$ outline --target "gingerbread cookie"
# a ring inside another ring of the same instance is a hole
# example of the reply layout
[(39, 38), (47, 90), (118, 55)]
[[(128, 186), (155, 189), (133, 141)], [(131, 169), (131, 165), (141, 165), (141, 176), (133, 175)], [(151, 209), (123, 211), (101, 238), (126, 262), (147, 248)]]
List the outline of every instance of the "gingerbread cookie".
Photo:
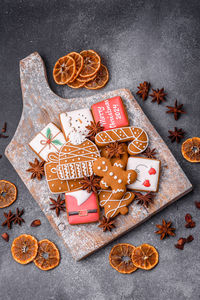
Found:
[[(121, 143), (115, 142), (116, 143), (112, 143), (101, 149), (101, 156), (106, 158), (110, 159), (112, 165), (116, 165), (122, 167), (124, 170), (126, 166), (128, 159), (128, 148), (126, 144), (125, 143)], [(119, 161), (120, 159), (120, 163)]]
[(66, 209), (67, 211), (68, 220), (71, 225), (87, 223), (98, 222), (99, 218), (99, 208), (97, 195), (93, 192), (89, 193), (88, 192), (84, 190), (68, 193), (65, 194)]
[(129, 192), (129, 191), (124, 194), (121, 199), (117, 200), (116, 201), (115, 196), (113, 199), (113, 191), (111, 190), (101, 190), (99, 194), (100, 206), (103, 207), (104, 207), (104, 211), (106, 218), (113, 218), (119, 214), (120, 214), (124, 215), (128, 213), (128, 209), (127, 207), (133, 200), (135, 196), (132, 192)]
[(135, 182), (129, 185), (128, 184), (128, 188), (132, 190), (147, 191), (157, 192), (158, 190), (159, 185), (160, 169), (161, 163), (159, 160), (146, 158), (138, 157), (129, 157), (127, 165), (127, 170), (134, 169), (137, 173), (137, 178)]
[(93, 168), (93, 170), (95, 174), (101, 177), (103, 177), (100, 182), (100, 185), (102, 189), (107, 189), (111, 188), (113, 193), (112, 198), (115, 199), (121, 199), (126, 191), (126, 185), (132, 183), (136, 180), (137, 174), (134, 170), (130, 170), (126, 171), (121, 168), (120, 166), (116, 166), (116, 165), (112, 166), (110, 161), (106, 158), (101, 157), (94, 161)]
[(118, 141), (121, 142), (125, 142), (132, 141), (128, 146), (128, 153), (131, 155), (135, 155), (145, 151), (148, 145), (148, 138), (147, 134), (144, 130), (139, 127), (132, 126), (130, 127), (126, 127), (115, 129), (99, 132), (95, 137), (95, 142), (98, 146), (102, 147), (114, 142)]
[(94, 104), (93, 104), (91, 108), (94, 119), (96, 123), (100, 120), (100, 124), (104, 127), (104, 131), (105, 130), (122, 127), (127, 126), (129, 125), (129, 121), (128, 118), (127, 113), (122, 100), (121, 97), (117, 96), (112, 98), (104, 100), (98, 103)]
[(58, 163), (56, 162), (47, 162), (44, 167), (46, 179), (50, 192), (54, 194), (58, 194), (77, 190), (82, 189), (82, 185), (79, 179), (71, 180), (65, 181), (67, 180), (60, 180), (58, 177), (57, 173), (57, 169)]
[(57, 126), (53, 123), (49, 123), (46, 127), (41, 130), (31, 141), (29, 144), (30, 147), (42, 160), (47, 161), (48, 155), (51, 152), (57, 153), (66, 141), (63, 134)]
[(100, 156), (100, 154), (96, 146), (91, 140), (85, 139), (85, 141), (79, 145), (75, 145), (69, 142), (66, 142), (57, 154), (50, 153), (48, 157), (49, 161), (58, 163), (56, 168), (58, 177), (60, 180), (71, 180), (83, 178), (85, 176), (87, 177), (93, 174), (92, 166), (94, 161)]
[(91, 113), (90, 109), (86, 108), (87, 109), (81, 109), (60, 114), (60, 121), (61, 125), (65, 138), (74, 144), (81, 144), (84, 140), (87, 135), (88, 135), (89, 131), (86, 127), (91, 124), (91, 121), (94, 121)]

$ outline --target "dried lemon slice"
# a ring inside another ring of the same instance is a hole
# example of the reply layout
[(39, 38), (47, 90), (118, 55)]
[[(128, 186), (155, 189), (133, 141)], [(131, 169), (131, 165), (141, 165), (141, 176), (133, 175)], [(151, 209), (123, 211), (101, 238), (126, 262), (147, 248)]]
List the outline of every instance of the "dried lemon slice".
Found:
[(95, 51), (91, 50), (85, 50), (81, 52), (80, 53), (82, 57), (83, 57), (84, 61), (83, 67), (80, 73), (80, 76), (83, 77), (90, 77), (97, 73), (97, 72), (100, 68), (101, 63), (101, 59), (100, 57)]
[(159, 260), (159, 256), (157, 250), (152, 246), (148, 244), (142, 244), (141, 246), (137, 247), (133, 250), (132, 256), (132, 260), (133, 264), (137, 267), (145, 270), (149, 270), (155, 267), (157, 264)]
[(124, 243), (122, 244), (118, 244), (113, 247), (109, 255), (109, 261), (111, 266), (116, 270), (121, 273), (125, 274), (129, 274), (137, 270), (137, 267), (135, 267), (131, 259), (133, 251), (135, 248), (134, 246), (129, 244)]
[(88, 82), (83, 86), (88, 89), (92, 89), (94, 90), (99, 89), (105, 86), (109, 79), (109, 74), (107, 68), (103, 65), (101, 63), (101, 66), (94, 79)]
[(60, 254), (58, 249), (53, 242), (50, 241), (46, 239), (45, 239), (38, 242), (38, 252), (36, 257), (34, 261), (35, 265), (42, 270), (46, 271), (54, 268), (59, 265), (60, 259)]
[(38, 247), (38, 243), (36, 239), (32, 236), (30, 235), (24, 234), (14, 239), (14, 240), (11, 247), (11, 252), (14, 260), (21, 264), (27, 264), (34, 260), (37, 254)]
[(200, 138), (198, 137), (192, 137), (194, 138), (187, 139), (182, 145), (182, 149), (181, 149), (183, 157), (188, 161), (194, 163), (196, 163), (200, 162)]
[(9, 206), (16, 200), (17, 196), (17, 190), (16, 186), (12, 183), (8, 181), (4, 180), (0, 180), (0, 208), (4, 208)]
[(71, 83), (77, 78), (83, 67), (83, 61), (84, 61), (82, 56), (78, 53), (76, 52), (72, 52), (67, 55), (71, 57), (74, 59), (76, 66), (76, 70), (74, 75), (72, 79), (71, 81), (70, 79), (70, 83)]
[(85, 82), (81, 82), (77, 79), (79, 78), (77, 78), (72, 82), (67, 83), (68, 86), (72, 88), (76, 89), (80, 88), (84, 86)]
[(75, 61), (72, 57), (67, 55), (68, 56), (66, 56), (59, 58), (54, 67), (53, 72), (53, 76), (56, 83), (60, 85), (63, 85), (67, 83), (72, 79), (75, 74), (76, 70), (76, 65)]

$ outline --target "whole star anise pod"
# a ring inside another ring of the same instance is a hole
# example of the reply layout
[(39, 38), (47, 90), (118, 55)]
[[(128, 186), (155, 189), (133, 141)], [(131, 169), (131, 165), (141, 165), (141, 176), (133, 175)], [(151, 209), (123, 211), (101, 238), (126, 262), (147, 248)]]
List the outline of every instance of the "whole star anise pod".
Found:
[(29, 165), (32, 167), (30, 168), (25, 171), (30, 172), (32, 173), (31, 178), (32, 179), (37, 178), (38, 180), (42, 180), (41, 179), (44, 174), (44, 167), (45, 161), (41, 161), (41, 162), (36, 158), (35, 157), (34, 163), (30, 162), (29, 161)]
[(156, 226), (159, 230), (154, 233), (162, 235), (160, 237), (161, 241), (162, 240), (166, 237), (171, 236), (175, 236), (175, 232), (174, 234), (175, 228), (172, 228), (171, 226), (172, 222), (166, 222), (163, 218), (162, 223), (162, 225), (157, 224)]
[(21, 227), (21, 223), (24, 222), (25, 223), (24, 219), (21, 217), (23, 215), (24, 211), (22, 208), (21, 212), (17, 207), (16, 212), (16, 214), (14, 218), (13, 217), (14, 224), (19, 224)]
[(157, 153), (155, 148), (153, 149), (152, 149), (149, 147), (147, 147), (147, 148), (142, 154), (146, 156), (148, 158), (156, 159), (156, 157)]
[(137, 93), (136, 94), (140, 96), (143, 100), (146, 100), (148, 96), (150, 85), (151, 84), (146, 81), (143, 81), (145, 82), (139, 84)]
[(86, 190), (87, 190), (88, 193), (92, 192), (97, 193), (97, 192), (100, 188), (100, 181), (101, 179), (97, 176), (95, 176), (94, 174), (89, 177), (87, 177), (85, 176), (80, 182), (81, 184), (83, 189)]
[(58, 195), (57, 200), (53, 199), (54, 198), (49, 198), (52, 203), (50, 204), (51, 208), (49, 209), (54, 210), (56, 211), (57, 218), (58, 217), (59, 217), (61, 211), (65, 211), (65, 200), (62, 200), (60, 195)]
[(177, 120), (178, 120), (180, 115), (183, 114), (187, 113), (183, 110), (183, 104), (178, 105), (178, 103), (176, 99), (175, 102), (174, 107), (172, 106), (166, 106), (169, 110), (165, 112), (168, 113), (173, 113), (174, 115), (174, 119)]
[(137, 201), (137, 204), (144, 206), (146, 208), (148, 208), (149, 207), (151, 203), (153, 203), (155, 195), (151, 192), (147, 192), (146, 194), (143, 194), (139, 192), (135, 192), (135, 197), (134, 201)]
[(168, 131), (170, 135), (168, 136), (171, 140), (172, 144), (175, 140), (178, 144), (182, 138), (183, 138), (185, 133), (182, 129), (183, 128), (178, 129), (175, 127), (174, 126), (174, 131), (168, 130), (170, 131)]
[(109, 158), (109, 159), (113, 157), (120, 158), (121, 155), (125, 153), (123, 146), (123, 144), (121, 144), (117, 141), (113, 143), (111, 143), (105, 147), (105, 149), (107, 152), (107, 158)]
[(95, 140), (95, 138), (96, 134), (102, 131), (103, 130), (103, 126), (99, 123), (101, 122), (99, 121), (96, 123), (92, 121), (91, 120), (91, 124), (87, 126), (86, 125), (86, 129), (90, 130), (89, 131), (87, 138), (88, 138), (93, 141)]
[(103, 230), (104, 232), (108, 230), (109, 231), (111, 231), (114, 227), (115, 229), (115, 224), (114, 226), (115, 221), (114, 220), (110, 218), (106, 218), (104, 215), (102, 220), (100, 220), (100, 225), (97, 226), (104, 229)]
[(6, 226), (6, 224), (8, 228), (11, 229), (11, 225), (15, 217), (15, 216), (11, 211), (11, 210), (7, 213), (9, 214), (5, 213), (4, 212), (4, 216), (6, 219), (2, 224), (2, 226)]
[(159, 104), (165, 101), (166, 101), (165, 96), (168, 94), (164, 93), (164, 88), (160, 89), (152, 89), (153, 93), (149, 95), (153, 98), (152, 101), (153, 102), (157, 102)]

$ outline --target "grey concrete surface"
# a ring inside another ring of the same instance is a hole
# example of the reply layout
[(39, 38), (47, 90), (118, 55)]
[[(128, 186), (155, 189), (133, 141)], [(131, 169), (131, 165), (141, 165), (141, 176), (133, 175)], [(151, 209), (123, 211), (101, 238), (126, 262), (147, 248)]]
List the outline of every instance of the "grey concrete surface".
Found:
[[(140, 98), (136, 98), (149, 118), (168, 145), (194, 186), (194, 191), (156, 215), (147, 222), (81, 262), (74, 262), (71, 256), (62, 243), (4, 155), (0, 162), (0, 178), (10, 180), (17, 185), (19, 193), (17, 201), (10, 207), (13, 211), (16, 207), (25, 208), (24, 220), (27, 222), (20, 227), (15, 225), (9, 232), (11, 241), (7, 243), (0, 239), (0, 299), (19, 299), (23, 300), (32, 299), (42, 300), (47, 299), (65, 300), (88, 299), (102, 300), (106, 299), (166, 299), (200, 299), (200, 280), (199, 223), (200, 211), (195, 208), (194, 201), (200, 201), (200, 164), (191, 164), (182, 158), (180, 145), (172, 144), (168, 138), (168, 130), (176, 126), (186, 131), (186, 138), (200, 135), (200, 118), (199, 89), (200, 73), (199, 69), (200, 23), (200, 4), (199, 0), (155, 1), (146, 1), (140, 0), (132, 1), (120, 0), (112, 1), (43, 0), (25, 1), (21, 0), (11, 1), (1, 0), (0, 8), (0, 126), (7, 120), (9, 139), (0, 139), (0, 153), (2, 153), (14, 134), (22, 112), (22, 102), (18, 66), (19, 60), (37, 50), (45, 61), (50, 85), (54, 92), (63, 97), (73, 97), (83, 95), (91, 95), (96, 92), (85, 90), (73, 90), (67, 87), (56, 86), (52, 78), (52, 69), (56, 60), (68, 52), (91, 48), (99, 52), (110, 71), (110, 81), (104, 90), (110, 90), (127, 87), (136, 95), (138, 83), (145, 80), (150, 81), (154, 88), (165, 87), (168, 94), (167, 104), (172, 104), (176, 98), (183, 104), (187, 112), (177, 123), (171, 115), (166, 114), (165, 104), (158, 106), (149, 100), (142, 102)], [(59, 267), (49, 272), (42, 272), (32, 264), (22, 266), (12, 260), (10, 249), (13, 239), (21, 233), (31, 233), (38, 239), (47, 238), (58, 244), (62, 258)], [(119, 241), (137, 245), (146, 242), (152, 244), (158, 249), (160, 256), (159, 266), (149, 272), (139, 270), (131, 275), (121, 275), (109, 266), (108, 257), (110, 248)], [(156, 224), (161, 222), (162, 218), (173, 221), (176, 231), (176, 237), (160, 241), (158, 236), (154, 234)], [(183, 252), (175, 249), (174, 245), (178, 237), (194, 234), (194, 241), (186, 246)], [(191, 213), (196, 223), (195, 229), (185, 229), (184, 224), (185, 213)], [(40, 218), (43, 226), (31, 229), (30, 222), (36, 218)], [(0, 213), (0, 221), (3, 221), (3, 212), (9, 209), (2, 209)], [(0, 226), (0, 235), (6, 230)]]

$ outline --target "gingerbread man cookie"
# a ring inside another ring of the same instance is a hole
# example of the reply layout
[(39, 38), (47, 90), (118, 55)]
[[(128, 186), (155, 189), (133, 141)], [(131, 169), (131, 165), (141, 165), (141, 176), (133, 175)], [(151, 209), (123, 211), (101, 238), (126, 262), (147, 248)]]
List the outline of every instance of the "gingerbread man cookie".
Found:
[[(128, 153), (127, 146), (125, 143), (121, 143), (115, 142), (116, 143), (111, 143), (105, 147), (101, 149), (101, 156), (106, 158), (110, 159), (112, 165), (114, 165), (121, 166), (124, 170), (125, 169), (127, 164), (128, 158)], [(118, 161), (120, 160), (121, 162)], [(120, 165), (119, 164), (120, 162)]]
[(126, 191), (126, 185), (129, 184), (133, 183), (136, 179), (137, 178), (137, 174), (134, 170), (130, 170), (126, 171), (122, 169), (122, 167), (116, 165), (112, 166), (110, 160), (106, 158), (102, 157), (101, 157), (94, 161), (93, 168), (93, 170), (95, 174), (101, 177), (103, 177), (100, 182), (100, 184), (101, 188), (106, 190), (110, 187), (113, 193), (112, 198), (120, 200), (123, 196)]

